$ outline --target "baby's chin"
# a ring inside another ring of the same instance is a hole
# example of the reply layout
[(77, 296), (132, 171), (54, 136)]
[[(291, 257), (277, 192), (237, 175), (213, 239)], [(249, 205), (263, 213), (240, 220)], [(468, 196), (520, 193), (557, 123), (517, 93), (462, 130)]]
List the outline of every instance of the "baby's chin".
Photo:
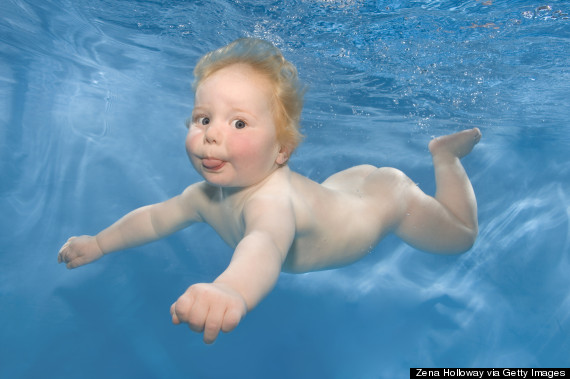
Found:
[(226, 172), (221, 170), (217, 172), (213, 172), (204, 167), (200, 164), (194, 164), (194, 167), (197, 173), (209, 184), (213, 186), (220, 187), (233, 187), (238, 186), (233, 177)]
[(243, 183), (240, 181), (233, 180), (223, 176), (224, 175), (220, 175), (208, 173), (201, 173), (201, 175), (205, 181), (209, 184), (213, 186), (224, 188), (242, 188), (250, 186), (248, 183)]

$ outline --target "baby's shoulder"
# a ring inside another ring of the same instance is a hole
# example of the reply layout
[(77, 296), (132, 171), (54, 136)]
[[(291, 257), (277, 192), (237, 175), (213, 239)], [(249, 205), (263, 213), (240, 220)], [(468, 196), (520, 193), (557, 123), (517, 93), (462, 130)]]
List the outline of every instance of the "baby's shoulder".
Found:
[(202, 182), (197, 182), (192, 184), (185, 188), (181, 196), (189, 199), (194, 198), (202, 198), (200, 197), (206, 198), (213, 197), (214, 191), (211, 185), (204, 181), (200, 181)]
[(217, 195), (215, 187), (212, 186), (206, 182), (202, 181), (190, 185), (179, 195), (179, 199), (182, 205), (182, 206), (194, 209), (201, 213), (203, 211), (208, 209), (210, 205), (214, 202)]

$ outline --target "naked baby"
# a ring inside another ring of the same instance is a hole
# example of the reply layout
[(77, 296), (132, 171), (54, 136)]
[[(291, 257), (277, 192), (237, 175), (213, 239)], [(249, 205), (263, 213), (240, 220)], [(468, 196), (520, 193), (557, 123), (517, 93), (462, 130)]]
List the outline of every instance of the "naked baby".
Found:
[(319, 184), (289, 169), (287, 162), (300, 140), (299, 126), (303, 92), (294, 66), (270, 43), (255, 39), (239, 39), (229, 45), (209, 53), (200, 60), (195, 69), (195, 101), (186, 142), (186, 149), (191, 162), (204, 181), (190, 185), (181, 194), (163, 202), (134, 210), (95, 236), (71, 237), (58, 253), (58, 261), (71, 269), (87, 264), (109, 253), (137, 246), (163, 237), (197, 222), (207, 222), (235, 250), (228, 268), (212, 283), (193, 284), (171, 305), (172, 323), (187, 323), (193, 331), (202, 332), (205, 343), (212, 343), (221, 331), (228, 332), (273, 289), (281, 270), (297, 273), (346, 265), (364, 256), (388, 233), (394, 233), (410, 245), (425, 251), (445, 254), (466, 252), (473, 244), (478, 232), (476, 199), (472, 187), (460, 161), (480, 141), (481, 133), (477, 128), (434, 139), (428, 144), (434, 164), (437, 190), (434, 197), (426, 195), (403, 173), (393, 168), (378, 168), (369, 165), (357, 166), (335, 174)]

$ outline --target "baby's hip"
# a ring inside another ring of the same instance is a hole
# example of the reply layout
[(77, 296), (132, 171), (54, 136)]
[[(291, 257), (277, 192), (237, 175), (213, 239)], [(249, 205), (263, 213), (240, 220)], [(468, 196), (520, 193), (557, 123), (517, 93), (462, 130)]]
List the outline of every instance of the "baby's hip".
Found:
[(341, 171), (332, 175), (323, 182), (322, 185), (330, 189), (356, 194), (360, 193), (368, 176), (378, 169), (376, 166), (370, 165), (359, 165)]

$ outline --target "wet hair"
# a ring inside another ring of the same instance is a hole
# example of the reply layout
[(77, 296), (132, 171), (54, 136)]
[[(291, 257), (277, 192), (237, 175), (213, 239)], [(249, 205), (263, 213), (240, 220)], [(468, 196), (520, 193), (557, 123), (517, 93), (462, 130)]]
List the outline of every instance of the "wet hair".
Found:
[(300, 116), (303, 104), (304, 87), (298, 79), (297, 70), (293, 64), (285, 59), (280, 50), (269, 42), (263, 40), (251, 38), (241, 38), (223, 47), (208, 53), (201, 58), (194, 69), (194, 79), (193, 88), (195, 92), (201, 82), (219, 70), (234, 64), (246, 64), (259, 73), (268, 78), (273, 85), (273, 113), (276, 125), (277, 139), (290, 155), (301, 141), (303, 137), (300, 131)]

